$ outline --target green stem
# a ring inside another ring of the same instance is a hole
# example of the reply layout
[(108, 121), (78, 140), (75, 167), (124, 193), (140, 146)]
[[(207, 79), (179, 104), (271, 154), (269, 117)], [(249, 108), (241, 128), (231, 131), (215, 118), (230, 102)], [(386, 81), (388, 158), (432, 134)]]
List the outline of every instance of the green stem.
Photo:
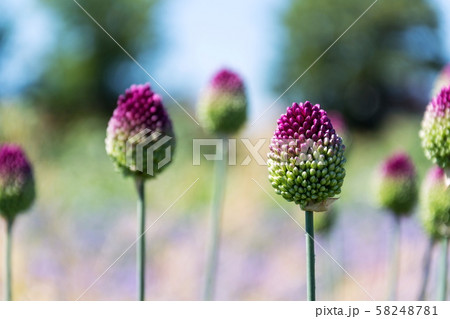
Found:
[(11, 254), (12, 234), (12, 230), (13, 220), (9, 218), (6, 221), (7, 224), (6, 227), (5, 254), (5, 265), (4, 269), (5, 273), (4, 276), (5, 280), (4, 285), (5, 297), (4, 295), (5, 301), (11, 301), (12, 299), (12, 287), (11, 260)]
[(224, 196), (226, 172), (228, 152), (228, 147), (226, 141), (226, 137), (223, 137), (224, 142), (224, 146), (222, 159), (215, 162), (215, 181), (213, 198), (212, 203), (211, 227), (208, 251), (208, 255), (205, 284), (203, 295), (203, 300), (213, 300), (215, 292), (217, 268), (218, 268), (218, 260), (220, 245), (221, 213), (223, 204)]
[(400, 217), (396, 216), (395, 219), (395, 223), (394, 228), (392, 233), (391, 267), (390, 277), (389, 282), (389, 296), (388, 300), (393, 301), (397, 300), (397, 291), (398, 281), (400, 262), (400, 246), (401, 226), (401, 222)]
[(430, 267), (431, 263), (432, 253), (435, 243), (434, 239), (430, 238), (429, 243), (426, 250), (423, 258), (422, 269), (422, 281), (418, 299), (420, 301), (424, 301), (426, 296), (426, 290), (428, 285), (428, 281), (430, 272)]
[(136, 187), (138, 195), (137, 210), (137, 218), (138, 222), (137, 233), (137, 252), (136, 256), (137, 260), (137, 271), (138, 293), (138, 301), (145, 301), (145, 250), (146, 252), (145, 243), (145, 182), (143, 178), (137, 177), (136, 180)]
[(440, 284), (440, 300), (444, 302), (447, 298), (447, 276), (448, 268), (447, 270), (448, 262), (448, 250), (449, 238), (445, 237), (442, 241), (442, 248), (441, 263)]
[(315, 292), (315, 263), (314, 240), (314, 213), (311, 211), (305, 211), (306, 240), (306, 250), (307, 272), (307, 301), (316, 301)]

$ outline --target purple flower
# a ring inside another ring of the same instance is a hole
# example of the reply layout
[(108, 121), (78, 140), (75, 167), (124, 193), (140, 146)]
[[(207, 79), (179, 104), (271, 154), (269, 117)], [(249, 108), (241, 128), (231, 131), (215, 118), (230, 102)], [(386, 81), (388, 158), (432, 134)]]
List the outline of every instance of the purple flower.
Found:
[(232, 134), (238, 131), (246, 121), (247, 115), (247, 99), (243, 82), (239, 75), (227, 69), (223, 69), (217, 73), (212, 79), (209, 85), (200, 98), (198, 109), (200, 122), (207, 132), (217, 134)]
[(433, 166), (429, 171), (426, 178), (426, 182), (430, 184), (431, 185), (441, 184), (443, 183), (445, 178), (445, 174), (444, 169), (438, 166)]
[(443, 88), (437, 96), (429, 103), (425, 112), (420, 133), (421, 138), (426, 157), (442, 168), (450, 170), (450, 86), (448, 86)]
[(329, 203), (333, 201), (333, 197), (340, 193), (345, 175), (344, 165), (345, 161), (344, 153), (345, 147), (334, 129), (326, 112), (318, 105), (313, 105), (309, 102), (299, 104), (295, 103), (277, 120), (278, 126), (271, 141), (268, 164), (269, 172), (269, 179), (276, 192), (289, 201), (293, 201), (306, 210), (321, 211), (326, 210)]
[(213, 78), (211, 82), (211, 88), (214, 90), (221, 91), (221, 93), (225, 92), (234, 93), (244, 93), (244, 85), (242, 80), (238, 74), (226, 69), (222, 69)]
[(416, 174), (414, 165), (408, 154), (401, 152), (393, 155), (386, 160), (382, 165), (381, 171), (384, 176), (388, 178), (413, 178)]
[(0, 214), (6, 218), (13, 219), (19, 213), (27, 209), (32, 203), (35, 197), (35, 188), (32, 167), (21, 147), (13, 144), (4, 144), (0, 146)]
[(381, 166), (379, 177), (378, 190), (378, 197), (381, 207), (388, 209), (398, 215), (406, 215), (412, 213), (412, 209), (416, 203), (417, 197), (416, 172), (414, 164), (407, 153), (399, 152), (388, 158)]
[(162, 170), (166, 165), (160, 167), (160, 163), (166, 156), (166, 150), (170, 150), (170, 158), (173, 153), (175, 144), (175, 140), (171, 121), (167, 112), (164, 107), (160, 96), (152, 91), (149, 84), (143, 85), (133, 85), (122, 95), (118, 98), (117, 106), (108, 124), (106, 141), (106, 151), (118, 168), (126, 174), (140, 175), (147, 178), (152, 177)]

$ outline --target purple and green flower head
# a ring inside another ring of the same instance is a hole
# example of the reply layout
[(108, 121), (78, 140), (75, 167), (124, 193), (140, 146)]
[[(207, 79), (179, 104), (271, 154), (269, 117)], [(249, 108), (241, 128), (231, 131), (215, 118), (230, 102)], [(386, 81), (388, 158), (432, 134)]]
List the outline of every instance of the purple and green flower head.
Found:
[(421, 190), (421, 219), (425, 229), (432, 238), (437, 239), (450, 236), (450, 188), (447, 188), (445, 184), (445, 174), (443, 169), (437, 166), (433, 166), (429, 171)]
[(378, 183), (377, 187), (379, 204), (383, 208), (388, 209), (398, 216), (411, 214), (417, 200), (417, 193), (416, 172), (415, 167), (409, 155), (403, 152), (399, 152), (388, 158), (381, 166), (380, 170), (377, 175), (378, 179)]
[(4, 218), (12, 220), (16, 217), (17, 214), (23, 212), (30, 207), (34, 200), (35, 196), (35, 185), (32, 167), (25, 153), (20, 146), (12, 144), (2, 144), (0, 147), (0, 213)]
[(335, 200), (335, 196), (340, 194), (345, 175), (344, 165), (346, 161), (344, 154), (345, 147), (341, 138), (336, 132), (325, 110), (321, 109), (320, 104), (313, 105), (309, 102), (303, 103), (293, 103), (277, 121), (278, 126), (271, 141), (268, 159), (269, 180), (277, 193), (287, 200), (295, 202), (304, 210), (317, 211), (324, 211), (328, 209), (329, 204)]
[[(161, 97), (152, 91), (149, 84), (142, 85), (133, 85), (125, 91), (125, 94), (119, 96), (116, 109), (114, 111), (107, 128), (107, 136), (105, 141), (107, 154), (111, 157), (116, 167), (126, 175), (140, 176), (144, 178), (150, 178), (154, 177), (166, 167), (171, 161), (175, 146), (175, 138), (170, 118), (166, 110), (163, 105)], [(161, 166), (168, 158), (169, 162)]]
[(420, 133), (421, 138), (426, 157), (445, 170), (450, 172), (450, 86), (448, 86), (443, 88), (440, 92), (429, 104), (426, 109), (422, 123), (422, 127)]
[(244, 84), (239, 75), (227, 69), (223, 69), (214, 76), (209, 85), (203, 93), (199, 101), (198, 108), (199, 121), (206, 131), (215, 134), (232, 134), (237, 132), (244, 124), (247, 118), (247, 99)]

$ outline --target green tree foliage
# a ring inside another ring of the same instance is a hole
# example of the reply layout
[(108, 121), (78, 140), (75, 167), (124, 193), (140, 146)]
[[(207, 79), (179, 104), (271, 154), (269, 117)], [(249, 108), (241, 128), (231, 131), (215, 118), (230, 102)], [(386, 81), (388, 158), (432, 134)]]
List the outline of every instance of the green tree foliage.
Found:
[[(422, 108), (428, 98), (429, 83), (436, 70), (442, 66), (442, 49), (438, 31), (438, 23), (435, 10), (427, 0), (392, 0), (378, 2), (312, 67), (286, 95), (291, 100), (297, 100), (301, 97), (324, 105), (329, 109), (336, 109), (342, 112), (351, 124), (368, 127), (374, 127), (390, 109), (397, 108)], [(292, 0), (290, 5), (284, 16), (284, 22), (286, 29), (286, 46), (282, 52), (282, 64), (280, 68), (280, 74), (276, 76), (275, 85), (277, 92), (282, 92), (310, 66), (370, 5), (374, 0)]]
[[(40, 106), (48, 109), (57, 116), (64, 115), (71, 116), (75, 114), (80, 115), (86, 112), (101, 114), (109, 114), (114, 107), (118, 92), (129, 86), (130, 77), (140, 70), (113, 40), (97, 25), (86, 14), (74, 1), (47, 0), (41, 0), (53, 12), (56, 19), (55, 27), (57, 40), (56, 46), (48, 58), (44, 73), (36, 85), (32, 87), (31, 95), (35, 97)], [(124, 48), (135, 58), (141, 60), (140, 55), (146, 54), (146, 59), (155, 47), (154, 26), (152, 13), (158, 0), (116, 0), (112, 1), (102, 0), (78, 0), (81, 6)]]

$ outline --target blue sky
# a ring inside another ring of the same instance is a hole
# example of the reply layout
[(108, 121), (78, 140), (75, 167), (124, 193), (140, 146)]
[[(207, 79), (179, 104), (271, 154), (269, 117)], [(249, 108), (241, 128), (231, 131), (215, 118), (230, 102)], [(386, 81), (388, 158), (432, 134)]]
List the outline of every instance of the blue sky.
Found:
[[(160, 29), (164, 31), (167, 47), (157, 66), (149, 71), (170, 92), (174, 94), (181, 91), (193, 92), (192, 98), (197, 94), (216, 70), (220, 67), (229, 67), (241, 73), (248, 84), (248, 90), (253, 112), (266, 108), (276, 97), (267, 89), (268, 79), (277, 57), (276, 52), (283, 40), (278, 25), (279, 13), (287, 2), (278, 0), (218, 0), (214, 1), (202, 0), (165, 0), (159, 13), (162, 18)], [(52, 42), (51, 33), (51, 19), (43, 11), (38, 9), (35, 0), (3, 0), (0, 4), (0, 9), (5, 16), (17, 18), (16, 34), (12, 41), (12, 46), (7, 53), (8, 59), (0, 62), (0, 95), (13, 93), (17, 88), (26, 83), (26, 79), (32, 79), (32, 74), (39, 72), (40, 66), (36, 63)], [(440, 8), (443, 30), (450, 35), (450, 0), (432, 0)], [(450, 52), (450, 37), (445, 37), (447, 52)], [(389, 0), (380, 0), (376, 5), (382, 5)], [(75, 3), (74, 10), (79, 10)]]

